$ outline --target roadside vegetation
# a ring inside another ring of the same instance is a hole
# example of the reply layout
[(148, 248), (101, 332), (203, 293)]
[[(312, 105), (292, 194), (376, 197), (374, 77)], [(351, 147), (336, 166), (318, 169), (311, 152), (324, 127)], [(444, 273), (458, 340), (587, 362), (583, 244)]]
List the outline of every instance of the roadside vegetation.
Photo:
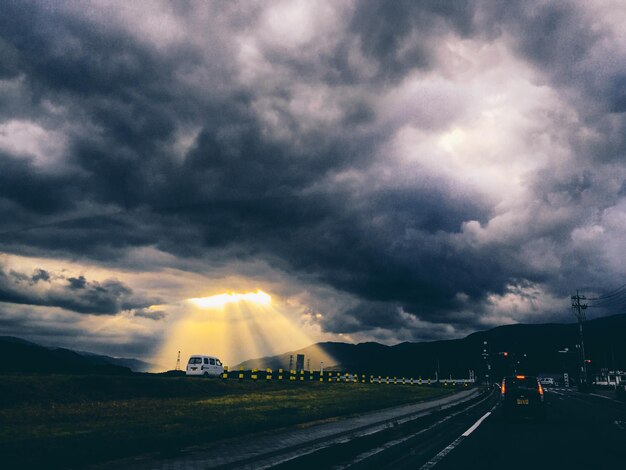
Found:
[(343, 416), (432, 398), (450, 392), (446, 390), (415, 385), (397, 385), (307, 382), (257, 382), (228, 380), (138, 375), (129, 377), (41, 375), (37, 376), (0, 376), (0, 451), (10, 467), (22, 468), (43, 465), (47, 467), (76, 466), (148, 452), (174, 453), (181, 448), (245, 434)]

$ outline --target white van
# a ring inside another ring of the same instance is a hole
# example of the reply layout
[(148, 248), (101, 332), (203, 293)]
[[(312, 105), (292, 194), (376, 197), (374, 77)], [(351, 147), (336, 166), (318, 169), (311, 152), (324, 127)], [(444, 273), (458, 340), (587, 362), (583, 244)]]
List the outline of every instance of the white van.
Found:
[(192, 355), (189, 359), (186, 369), (186, 375), (198, 375), (208, 377), (218, 377), (224, 372), (224, 368), (220, 360), (216, 357), (204, 355)]
[(545, 386), (554, 386), (555, 384), (555, 382), (553, 378), (549, 377), (540, 377), (539, 380), (540, 383)]

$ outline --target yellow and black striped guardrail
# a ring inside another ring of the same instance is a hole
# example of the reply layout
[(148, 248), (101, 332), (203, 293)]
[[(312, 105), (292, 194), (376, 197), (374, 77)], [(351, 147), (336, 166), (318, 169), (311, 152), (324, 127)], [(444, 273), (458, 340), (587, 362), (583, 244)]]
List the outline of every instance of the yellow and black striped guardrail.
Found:
[(235, 374), (230, 374), (229, 369), (226, 365), (221, 378), (225, 382), (236, 378), (238, 382), (250, 381), (254, 382), (261, 381), (268, 383), (276, 381), (281, 382), (310, 382), (315, 381), (331, 383), (348, 383), (400, 385), (439, 386), (451, 388), (467, 387), (474, 384), (474, 380), (466, 379), (443, 379), (423, 378), (422, 376), (414, 377), (383, 375), (369, 375), (362, 373), (352, 373), (344, 371), (326, 371), (322, 372), (310, 370), (285, 370), (280, 368), (275, 371), (271, 368), (259, 369), (245, 369), (241, 366)]

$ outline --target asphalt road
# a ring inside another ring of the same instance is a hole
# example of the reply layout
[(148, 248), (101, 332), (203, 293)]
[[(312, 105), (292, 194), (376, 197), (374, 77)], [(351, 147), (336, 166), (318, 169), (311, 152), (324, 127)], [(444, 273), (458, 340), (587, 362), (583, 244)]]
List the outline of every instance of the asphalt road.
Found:
[(472, 432), (461, 440), (431, 467), (438, 470), (461, 469), (467, 468), (508, 470), (513, 469), (523, 469), (528, 470), (540, 468), (567, 469), (626, 469), (626, 404), (608, 398), (570, 391), (554, 389), (546, 392), (548, 411), (547, 421), (543, 423), (526, 420), (509, 421), (502, 418), (499, 406)]
[[(224, 447), (189, 453), (173, 459), (136, 461), (133, 465), (119, 465), (115, 468), (183, 469), (207, 468), (234, 469), (248, 469), (273, 468), (283, 470), (327, 469), (380, 470), (421, 469), (425, 470), (492, 469), (505, 470), (514, 469), (535, 470), (539, 468), (566, 469), (626, 469), (626, 404), (606, 397), (583, 394), (571, 390), (553, 389), (546, 391), (547, 419), (544, 423), (529, 419), (508, 420), (503, 418), (500, 411), (498, 390), (481, 395), (463, 405), (429, 413), (416, 420), (403, 422), (394, 421), (372, 431), (341, 433), (340, 438), (318, 444), (311, 429), (293, 429), (294, 435), (282, 433), (260, 437), (243, 439), (239, 444), (231, 442)], [(349, 419), (337, 422), (348, 429), (353, 426)], [(243, 458), (246, 451), (256, 455), (253, 459)], [(274, 449), (270, 444), (274, 441), (282, 447)]]

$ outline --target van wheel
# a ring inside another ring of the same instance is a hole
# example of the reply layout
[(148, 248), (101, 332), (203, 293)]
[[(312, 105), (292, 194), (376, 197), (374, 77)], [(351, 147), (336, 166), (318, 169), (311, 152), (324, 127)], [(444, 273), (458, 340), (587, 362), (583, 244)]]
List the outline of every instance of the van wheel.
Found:
[(203, 377), (205, 378), (209, 378), (209, 376), (208, 372), (204, 372)]

